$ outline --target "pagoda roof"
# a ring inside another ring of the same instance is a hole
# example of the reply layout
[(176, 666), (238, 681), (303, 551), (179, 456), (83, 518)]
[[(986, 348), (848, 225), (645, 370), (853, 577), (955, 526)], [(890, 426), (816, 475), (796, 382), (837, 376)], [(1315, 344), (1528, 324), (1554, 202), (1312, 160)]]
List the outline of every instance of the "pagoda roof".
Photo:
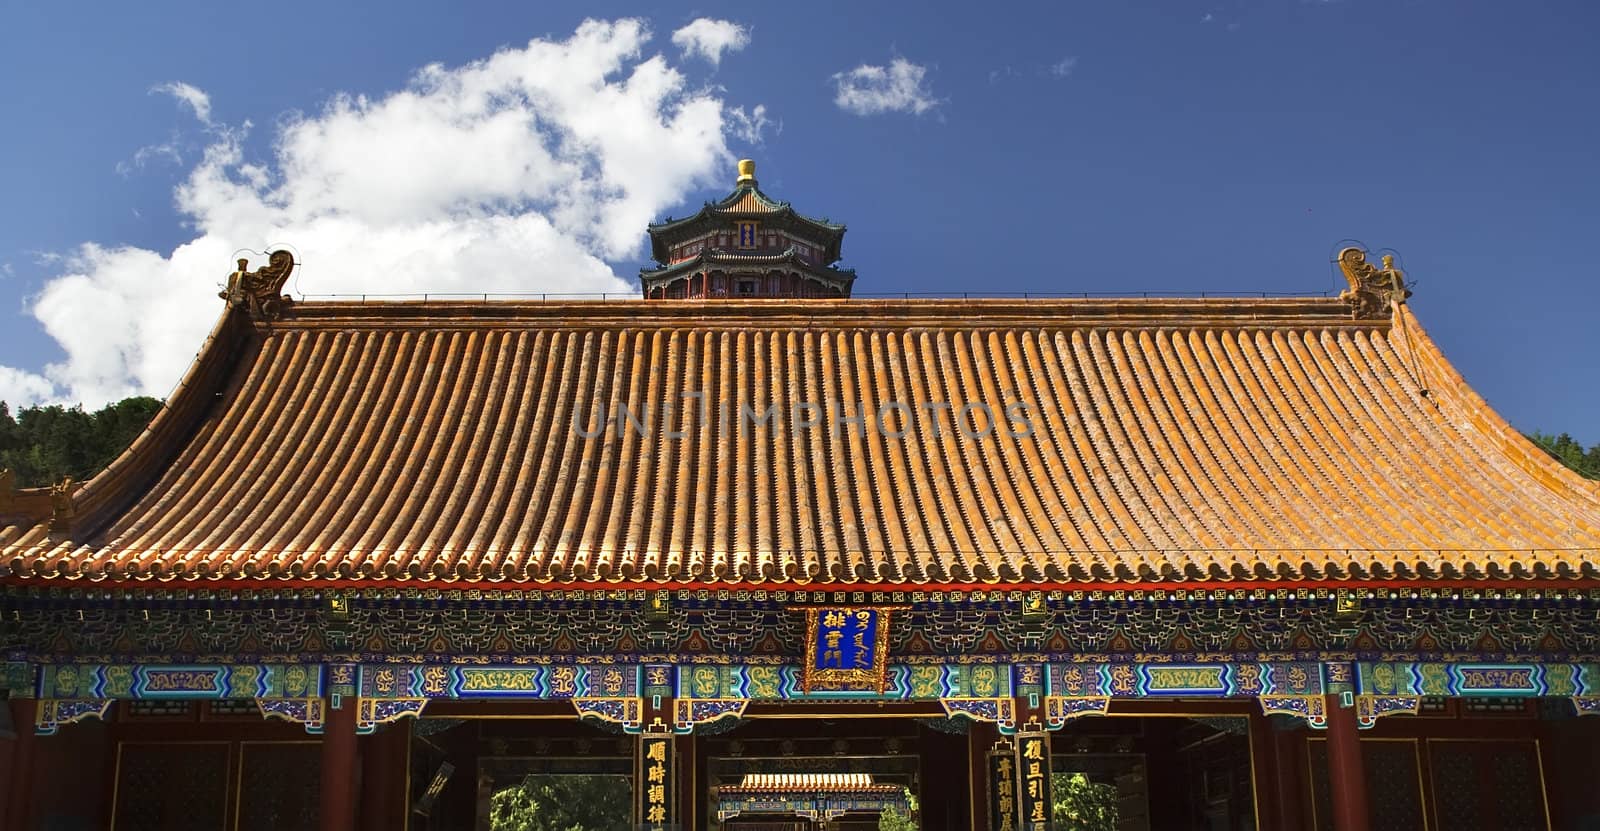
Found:
[(650, 224), (647, 229), (652, 243), (652, 257), (659, 262), (670, 261), (670, 248), (679, 241), (724, 228), (730, 220), (753, 219), (776, 223), (800, 232), (824, 247), (823, 262), (830, 263), (840, 259), (842, 240), (847, 226), (802, 215), (793, 209), (790, 203), (773, 199), (760, 190), (755, 180), (751, 178), (740, 182), (730, 194), (714, 202), (709, 201), (696, 213), (687, 217)]
[(658, 280), (680, 274), (690, 274), (706, 268), (714, 269), (719, 266), (731, 269), (753, 270), (768, 267), (788, 266), (810, 275), (831, 286), (847, 286), (853, 282), (856, 276), (853, 269), (839, 269), (827, 266), (815, 266), (803, 259), (795, 247), (791, 246), (781, 252), (770, 254), (754, 254), (728, 251), (715, 248), (708, 248), (687, 259), (656, 269), (640, 269), (641, 281)]
[[(230, 305), (179, 388), (131, 448), (86, 485), (0, 493), (0, 581), (35, 586), (315, 587), (322, 585), (590, 585), (865, 586), (1299, 584), (1309, 581), (1595, 579), (1600, 576), (1600, 487), (1564, 469), (1495, 414), (1454, 371), (1405, 305), (1357, 320), (1343, 299), (779, 300), (572, 302), (280, 302), (241, 269)], [(666, 424), (662, 410), (687, 411), (691, 399), (742, 411), (777, 405), (778, 422), (738, 430), (717, 418)], [(621, 402), (645, 424), (584, 437), (596, 414)], [(994, 412), (1001, 430), (955, 430), (951, 409)], [(842, 418), (887, 407), (892, 424), (858, 429)], [(840, 408), (805, 429), (800, 403)]]

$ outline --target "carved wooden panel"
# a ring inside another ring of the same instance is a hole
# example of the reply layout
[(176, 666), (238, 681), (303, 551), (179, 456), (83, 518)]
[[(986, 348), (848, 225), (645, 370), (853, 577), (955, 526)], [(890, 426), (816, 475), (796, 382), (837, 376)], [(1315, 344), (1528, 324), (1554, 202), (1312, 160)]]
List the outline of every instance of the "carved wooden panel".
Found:
[(1544, 790), (1535, 742), (1529, 741), (1460, 741), (1435, 739), (1427, 741), (1433, 789), (1433, 799), (1440, 828), (1465, 831), (1543, 831), (1548, 828), (1545, 810)]
[(319, 744), (314, 743), (247, 743), (242, 744), (238, 831), (273, 831), (290, 828), (316, 828), (319, 806), (320, 762)]
[[(1414, 740), (1362, 740), (1361, 745), (1367, 783), (1371, 831), (1418, 831), (1425, 827), (1423, 801), (1417, 745)], [(1316, 827), (1320, 831), (1333, 829), (1332, 806), (1330, 792), (1327, 745), (1326, 741), (1312, 741), (1309, 748)]]
[(213, 831), (228, 827), (229, 744), (219, 742), (174, 744), (124, 743), (119, 749), (113, 830), (118, 831)]

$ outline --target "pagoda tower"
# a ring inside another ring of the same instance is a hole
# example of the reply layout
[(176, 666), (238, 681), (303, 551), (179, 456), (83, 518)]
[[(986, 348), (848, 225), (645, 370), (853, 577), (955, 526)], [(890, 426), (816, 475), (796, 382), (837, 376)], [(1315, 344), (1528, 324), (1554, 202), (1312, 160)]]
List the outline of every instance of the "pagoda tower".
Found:
[(768, 298), (849, 298), (855, 271), (833, 267), (840, 258), (845, 226), (800, 215), (786, 202), (776, 201), (759, 190), (753, 160), (740, 160), (734, 191), (719, 201), (709, 202), (695, 215), (648, 226), (656, 268), (640, 269), (641, 286), (645, 299)]

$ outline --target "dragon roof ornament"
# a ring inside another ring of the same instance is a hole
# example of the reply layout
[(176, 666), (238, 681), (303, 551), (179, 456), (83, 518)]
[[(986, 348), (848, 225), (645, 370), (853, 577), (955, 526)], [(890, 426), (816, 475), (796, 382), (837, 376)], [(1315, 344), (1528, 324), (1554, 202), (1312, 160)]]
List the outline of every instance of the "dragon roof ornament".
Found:
[(1396, 306), (1402, 304), (1413, 294), (1404, 281), (1404, 273), (1393, 265), (1394, 255), (1386, 254), (1382, 256), (1382, 267), (1376, 266), (1367, 261), (1365, 252), (1359, 248), (1351, 247), (1339, 251), (1338, 262), (1350, 286), (1339, 294), (1339, 299), (1351, 303), (1353, 319), (1368, 319), (1388, 317)]
[(226, 289), (218, 295), (227, 301), (230, 307), (243, 309), (253, 318), (274, 319), (291, 300), (289, 296), (280, 294), (294, 266), (293, 254), (285, 248), (270, 252), (268, 263), (254, 272), (248, 270), (249, 261), (244, 258), (237, 259), (237, 270), (229, 276)]
[(69, 476), (50, 486), (48, 491), (51, 503), (51, 530), (59, 532), (69, 531), (76, 515), (76, 507), (73, 501), (73, 495), (83, 485)]

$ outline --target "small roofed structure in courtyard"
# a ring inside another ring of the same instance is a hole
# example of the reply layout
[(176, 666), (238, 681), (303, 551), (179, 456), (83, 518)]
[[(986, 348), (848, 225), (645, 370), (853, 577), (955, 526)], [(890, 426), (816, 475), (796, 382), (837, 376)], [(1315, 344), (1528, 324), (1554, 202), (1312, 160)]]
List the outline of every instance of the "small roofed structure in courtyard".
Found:
[[(718, 786), (713, 793), (718, 821), (725, 823), (737, 817), (760, 815), (771, 817), (786, 815), (800, 817), (816, 828), (822, 828), (849, 814), (878, 815), (891, 808), (909, 816), (911, 810), (903, 785), (874, 783), (871, 773), (824, 773), (746, 773), (737, 784)], [(734, 827), (749, 827), (745, 822)]]

